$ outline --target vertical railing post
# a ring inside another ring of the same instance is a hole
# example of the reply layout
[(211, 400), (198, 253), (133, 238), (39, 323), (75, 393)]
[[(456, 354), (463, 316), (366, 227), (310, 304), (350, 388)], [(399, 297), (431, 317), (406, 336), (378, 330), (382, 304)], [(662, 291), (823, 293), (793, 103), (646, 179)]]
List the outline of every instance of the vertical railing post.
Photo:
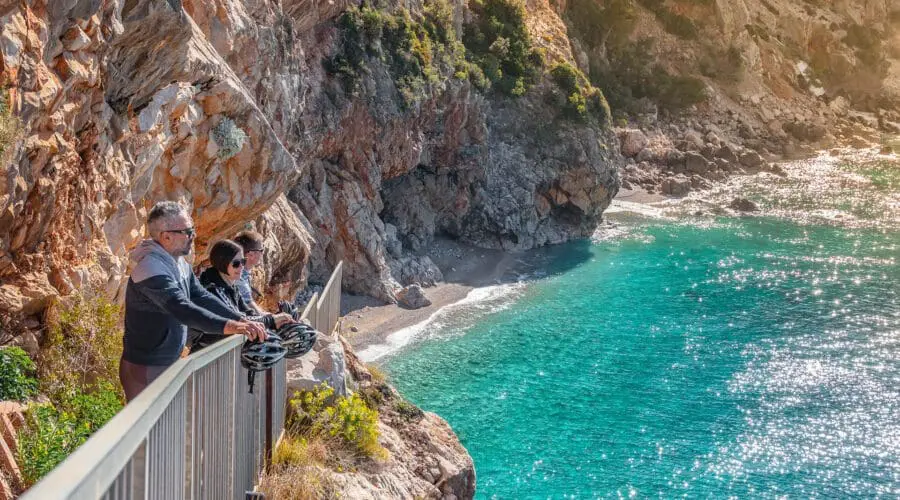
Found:
[(183, 456), (185, 472), (184, 497), (187, 500), (192, 499), (194, 475), (193, 449), (194, 443), (194, 375), (193, 373), (185, 380), (184, 391), (184, 395), (186, 408), (185, 423), (185, 447)]
[(272, 369), (265, 371), (265, 384), (266, 388), (265, 407), (265, 439), (264, 462), (264, 470), (268, 470), (271, 462), (273, 447), (272, 437), (273, 427), (273, 380)]

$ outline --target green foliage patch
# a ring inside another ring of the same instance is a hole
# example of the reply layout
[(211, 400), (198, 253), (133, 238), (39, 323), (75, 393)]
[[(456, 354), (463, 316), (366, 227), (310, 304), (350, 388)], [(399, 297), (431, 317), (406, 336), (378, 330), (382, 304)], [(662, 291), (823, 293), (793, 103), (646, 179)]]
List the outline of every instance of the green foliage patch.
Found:
[(703, 81), (695, 77), (669, 74), (656, 60), (652, 53), (652, 39), (643, 39), (631, 44), (627, 44), (610, 51), (608, 64), (595, 64), (591, 69), (591, 79), (594, 85), (602, 86), (606, 97), (617, 112), (632, 113), (641, 113), (648, 102), (654, 103), (661, 109), (674, 112), (707, 100), (706, 87)]
[(458, 78), (469, 77), (469, 68), (465, 58), (465, 49), (457, 37), (452, 22), (452, 10), (445, 0), (433, 0), (425, 5), (423, 14), (414, 16), (404, 8), (392, 13), (367, 6), (349, 9), (338, 20), (341, 37), (340, 48), (335, 55), (324, 61), (325, 70), (339, 77), (346, 93), (357, 94), (362, 77), (369, 72), (366, 66), (367, 58), (377, 58), (387, 63), (393, 79), (405, 105), (410, 106), (424, 98), (430, 85), (438, 83), (442, 74), (453, 74)]
[(85, 297), (75, 295), (67, 305), (55, 304), (48, 316), (48, 331), (39, 362), (40, 388), (50, 399), (48, 403), (32, 404), (26, 412), (26, 424), (19, 436), (17, 459), (26, 484), (33, 484), (55, 467), (109, 420), (122, 408), (123, 398), (118, 379), (118, 364), (121, 353), (122, 332), (119, 326), (119, 308), (100, 295)]
[(114, 416), (123, 407), (117, 388), (107, 383), (103, 383), (89, 391), (75, 389), (59, 394), (52, 403), (32, 404), (26, 412), (26, 425), (18, 437), (17, 462), (21, 470), (26, 485), (32, 485), (58, 465), (95, 432)]
[(232, 158), (239, 153), (248, 138), (247, 134), (231, 119), (225, 116), (216, 126), (213, 130), (213, 137), (219, 148), (217, 154), (220, 159), (225, 160)]
[(34, 363), (23, 349), (15, 346), (0, 348), (0, 400), (9, 400), (22, 401), (34, 395), (37, 391), (38, 384), (34, 376), (36, 368)]
[(18, 135), (21, 128), (21, 121), (14, 115), (13, 115), (7, 101), (6, 92), (0, 92), (0, 161), (5, 161), (7, 154), (11, 149)]
[(71, 392), (75, 388), (93, 387), (99, 383), (105, 383), (112, 387), (118, 387), (118, 365), (122, 350), (122, 331), (119, 325), (120, 309), (100, 294), (83, 296), (75, 295), (68, 305), (59, 304), (52, 309), (48, 319), (49, 328), (39, 365), (41, 390), (52, 398), (56, 398), (58, 394)]
[(610, 110), (602, 91), (591, 84), (582, 72), (568, 63), (563, 62), (556, 65), (551, 69), (550, 74), (556, 84), (562, 91), (565, 97), (565, 101), (562, 107), (565, 113), (571, 118), (587, 121), (593, 119), (602, 125), (610, 123)]
[(525, 9), (524, 2), (520, 0), (473, 0), (469, 5), (473, 15), (473, 20), (464, 26), (463, 41), (467, 50), (467, 58), (481, 69), (487, 80), (502, 93), (511, 96), (522, 96), (542, 74), (544, 54), (533, 46), (525, 24)]
[(311, 391), (296, 392), (290, 401), (291, 415), (288, 422), (288, 427), (296, 436), (319, 437), (325, 436), (338, 439), (364, 456), (379, 458), (386, 456), (386, 452), (379, 444), (377, 440), (379, 434), (377, 429), (378, 415), (377, 410), (371, 409), (358, 394), (353, 394), (348, 397), (336, 396), (333, 389), (323, 383)]

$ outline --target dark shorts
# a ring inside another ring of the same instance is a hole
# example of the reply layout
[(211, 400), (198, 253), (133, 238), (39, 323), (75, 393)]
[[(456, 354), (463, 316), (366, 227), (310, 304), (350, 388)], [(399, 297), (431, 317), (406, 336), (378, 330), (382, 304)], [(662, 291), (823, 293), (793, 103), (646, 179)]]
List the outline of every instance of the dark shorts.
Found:
[(123, 359), (120, 359), (119, 375), (127, 401), (131, 401), (166, 370), (169, 366), (162, 366), (140, 365), (131, 363)]

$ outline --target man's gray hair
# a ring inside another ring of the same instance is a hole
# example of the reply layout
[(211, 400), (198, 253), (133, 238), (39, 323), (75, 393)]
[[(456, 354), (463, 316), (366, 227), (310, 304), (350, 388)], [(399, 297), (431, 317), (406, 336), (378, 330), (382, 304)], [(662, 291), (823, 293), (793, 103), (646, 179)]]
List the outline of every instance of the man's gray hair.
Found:
[(148, 231), (153, 239), (158, 239), (162, 231), (168, 229), (167, 224), (173, 218), (183, 214), (189, 215), (187, 209), (179, 203), (174, 201), (160, 201), (153, 206), (148, 215), (147, 221)]

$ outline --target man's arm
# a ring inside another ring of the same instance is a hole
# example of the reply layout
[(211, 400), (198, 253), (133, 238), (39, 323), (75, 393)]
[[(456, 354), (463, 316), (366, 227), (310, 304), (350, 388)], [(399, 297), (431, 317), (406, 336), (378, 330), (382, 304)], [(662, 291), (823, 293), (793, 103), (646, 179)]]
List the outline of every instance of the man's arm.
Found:
[(224, 317), (197, 305), (188, 298), (175, 280), (165, 275), (158, 275), (135, 283), (135, 286), (151, 301), (161, 308), (169, 313), (182, 323), (188, 326), (205, 332), (222, 334), (225, 330), (225, 326), (229, 319), (241, 319), (237, 313), (230, 311), (228, 316)]
[(244, 315), (223, 303), (220, 299), (203, 287), (195, 275), (191, 273), (189, 278), (190, 294), (191, 301), (217, 315), (230, 319), (239, 320), (244, 320)]

